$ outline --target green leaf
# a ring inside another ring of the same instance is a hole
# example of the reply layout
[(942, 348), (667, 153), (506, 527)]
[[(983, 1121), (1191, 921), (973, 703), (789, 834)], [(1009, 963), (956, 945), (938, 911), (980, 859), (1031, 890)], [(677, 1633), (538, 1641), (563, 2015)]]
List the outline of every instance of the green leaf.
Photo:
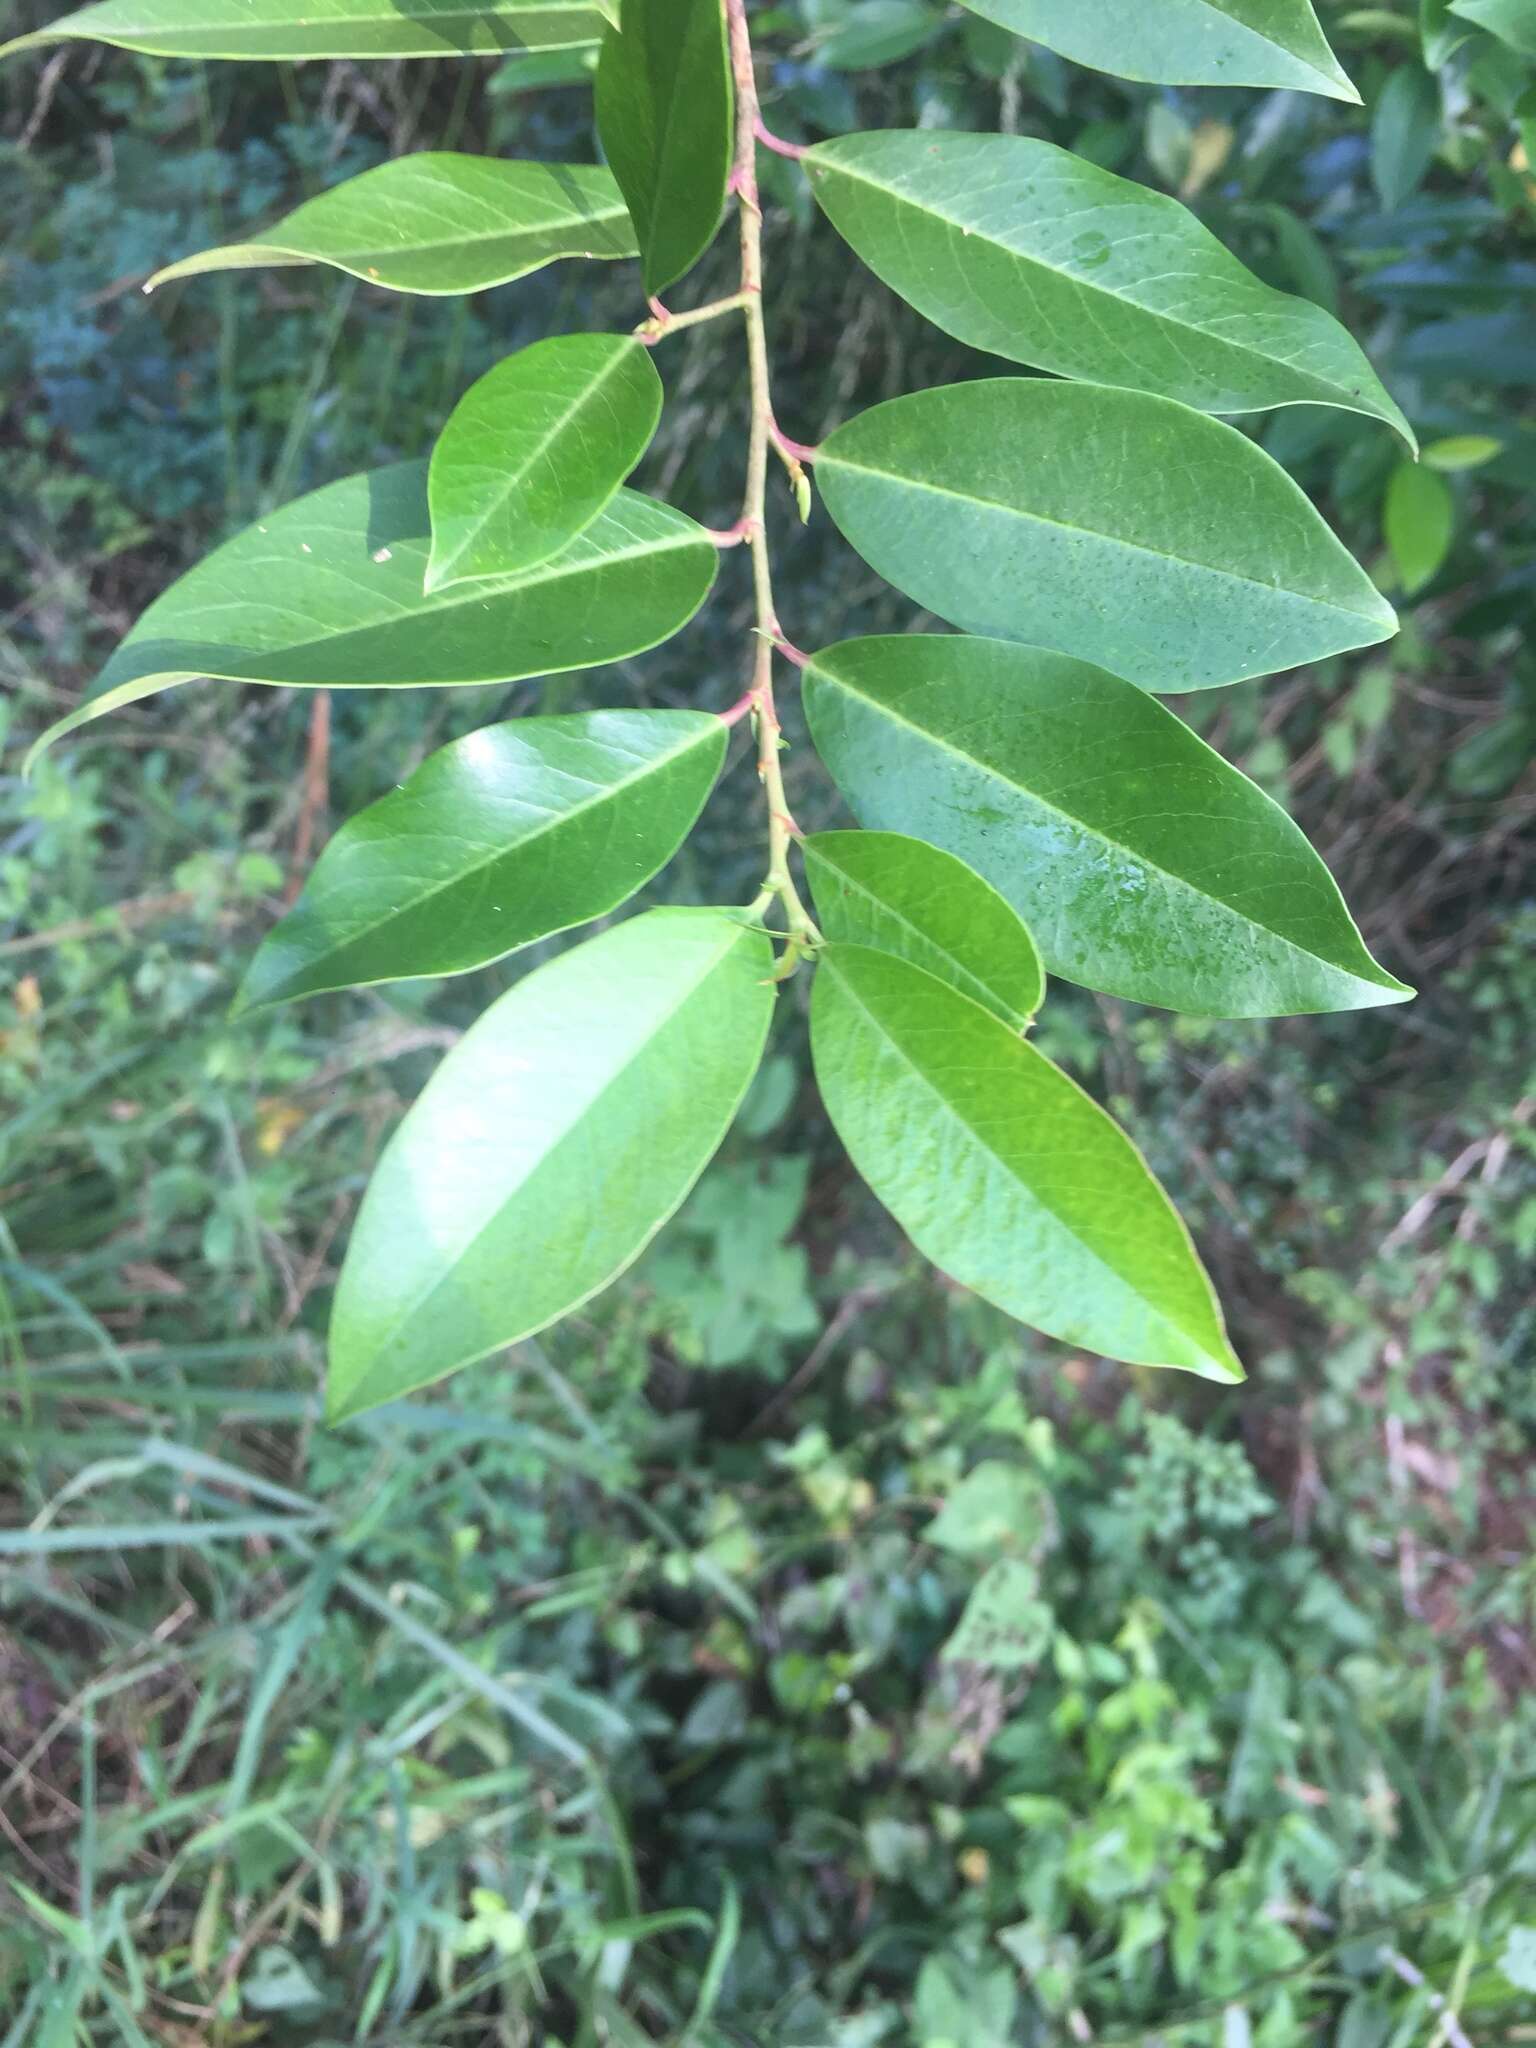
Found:
[(1429, 468), (1445, 473), (1455, 473), (1480, 467), (1500, 454), (1505, 443), (1491, 436), (1469, 433), (1444, 437), (1424, 446), (1422, 459)]
[(926, 1542), (965, 1558), (994, 1558), (1000, 1553), (1037, 1552), (1047, 1531), (1050, 1501), (1037, 1475), (1020, 1464), (999, 1459), (983, 1459), (959, 1482), (923, 1533)]
[(1332, 54), (1309, 0), (1139, 0), (963, 0), (975, 12), (1078, 63), (1125, 78), (1183, 85), (1262, 86), (1304, 90), (1357, 104), (1360, 97)]
[(1406, 595), (1413, 596), (1433, 579), (1446, 560), (1454, 534), (1455, 502), (1442, 476), (1425, 466), (1404, 462), (1394, 470), (1387, 487), (1383, 517), (1385, 536)]
[(815, 476), (832, 518), (869, 565), (919, 604), (968, 631), (1019, 640), (1081, 656), (1151, 689), (1187, 691), (1265, 674), (1383, 639), (1397, 628), (1392, 610), (1284, 470), (1237, 430), (1168, 399), (1108, 387), (1014, 378), (965, 383), (888, 400), (839, 427), (819, 449)]
[(197, 677), (316, 688), (435, 686), (511, 681), (620, 660), (671, 636), (693, 615), (713, 582), (718, 552), (698, 526), (669, 507), (626, 490), (561, 554), (523, 574), (428, 595), (422, 589), (429, 550), (425, 463), (409, 462), (342, 480), (284, 506), (219, 548), (155, 601), (111, 657), (79, 707), (41, 736), (32, 758), (67, 731), (120, 706)]
[(890, 831), (834, 831), (813, 835), (801, 845), (823, 932), (830, 939), (862, 944), (906, 958), (986, 1007), (1017, 1031), (1026, 1029), (1044, 994), (1044, 971), (1032, 937), (1008, 902), (960, 859), (934, 845)]
[(900, 61), (931, 41), (944, 25), (943, 13), (919, 0), (858, 0), (858, 4), (814, 43), (814, 61), (819, 68), (837, 71), (882, 67)]
[(695, 822), (723, 762), (727, 733), (719, 717), (691, 710), (617, 710), (515, 720), (472, 733), (434, 753), (400, 786), (350, 820), (326, 846), (294, 908), (261, 944), (239, 995), (241, 1009), (354, 985), (467, 971), (543, 937), (612, 911), (669, 861)]
[(457, 53), (487, 54), (565, 48), (597, 40), (610, 17), (602, 0), (98, 0), (37, 31), (0, 46), (0, 54), (77, 38), (153, 55), (217, 59), (436, 57)]
[(855, 813), (870, 828), (900, 827), (948, 849), (992, 883), (1027, 921), (1050, 971), (1104, 992), (1196, 1015), (1263, 1016), (1349, 1009), (1401, 1000), (1413, 993), (1372, 961), (1329, 873), (1294, 823), (1263, 792), (1207, 746), (1162, 704), (1119, 678), (1067, 657), (999, 642), (946, 636), (901, 635), (849, 641), (814, 656), (806, 673), (806, 708), (815, 745)]
[(647, 448), (660, 417), (664, 391), (648, 350), (632, 337), (569, 334), (537, 342), (504, 360), (476, 382), (451, 413), (431, 457), (428, 488), (433, 540), (425, 584), (429, 593), (469, 579), (515, 573), (533, 567), (565, 547), (604, 509)]
[(953, 134), (925, 131), (850, 134), (815, 146), (804, 162), (817, 200), (848, 243), (883, 281), (944, 331), (972, 346), (1061, 375), (1163, 394), (1209, 413), (1234, 413), (1305, 403), (1325, 404), (1387, 420), (1412, 446), (1412, 432), (1351, 336), (1319, 306), (1272, 289), (1255, 277), (1178, 201), (1122, 179), (1046, 142), (1024, 137)]
[(361, 1206), (338, 1285), (330, 1339), (328, 1414), (333, 1422), (393, 1399), (543, 1328), (595, 1294), (628, 1266), (682, 1202), (719, 1144), (758, 1066), (773, 1006), (769, 939), (719, 911), (664, 908), (624, 922), (534, 971), (493, 1004), (443, 1062), (387, 1147)]
[(1484, 29), (1522, 55), (1536, 58), (1536, 13), (1528, 0), (1451, 0), (1451, 13)]
[(1024, 1560), (1004, 1558), (990, 1564), (972, 1590), (959, 1622), (940, 1650), (941, 1660), (971, 1662), (996, 1670), (1018, 1670), (1038, 1663), (1049, 1647), (1055, 1628), (1052, 1608), (1040, 1599), (1038, 1571)]
[(1440, 97), (1436, 82), (1417, 64), (1403, 64), (1388, 76), (1373, 112), (1371, 127), (1371, 175), (1383, 209), (1391, 213), (1403, 205), (1419, 187), (1432, 160), (1439, 140), (1441, 120)]
[(645, 292), (657, 295), (691, 268), (716, 234), (725, 202), (733, 149), (734, 102), (724, 12), (719, 0), (623, 0), (618, 27), (605, 35), (596, 78), (595, 103), (600, 140), (632, 214), (640, 245)]
[(860, 946), (828, 944), (819, 955), (810, 1010), (813, 1060), (828, 1114), (860, 1172), (921, 1251), (953, 1278), (1012, 1315), (1062, 1340), (1127, 1362), (1183, 1368), (1225, 1382), (1244, 1376), (1226, 1338), (1217, 1302), (1180, 1219), (1127, 1137), (1077, 1085), (1000, 1020), (907, 961)]
[(426, 295), (462, 294), (506, 283), (561, 258), (618, 259), (635, 255), (637, 245), (627, 211), (611, 173), (599, 166), (515, 162), (447, 152), (424, 152), (388, 161), (315, 197), (276, 223), (261, 240), (223, 245), (183, 259), (157, 272), (145, 289), (210, 271), (322, 263), (388, 289)]

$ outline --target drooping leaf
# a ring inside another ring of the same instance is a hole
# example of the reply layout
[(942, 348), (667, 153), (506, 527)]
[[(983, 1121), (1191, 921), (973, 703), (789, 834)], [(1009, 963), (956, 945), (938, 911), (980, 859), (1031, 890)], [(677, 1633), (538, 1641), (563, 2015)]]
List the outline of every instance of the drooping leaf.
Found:
[(1184, 206), (1039, 139), (920, 131), (850, 134), (816, 145), (805, 161), (814, 194), (840, 233), (883, 281), (946, 332), (969, 345), (1069, 377), (1160, 393), (1210, 413), (1236, 413), (1302, 403), (1326, 404), (1384, 419), (1412, 444), (1411, 430), (1351, 336), (1319, 306), (1272, 289), (1249, 272)]
[(428, 486), (432, 541), (425, 587), (431, 592), (469, 579), (521, 572), (549, 558), (581, 533), (613, 497), (649, 444), (660, 416), (663, 391), (649, 351), (631, 336), (570, 334), (537, 342), (506, 359), (477, 381), (451, 413), (431, 457)]
[(618, 26), (605, 34), (596, 80), (595, 104), (602, 147), (627, 201), (639, 240), (645, 290), (655, 296), (690, 269), (719, 229), (732, 160), (734, 103), (724, 12), (719, 0), (623, 0)]
[(721, 1141), (758, 1065), (773, 1006), (770, 941), (722, 912), (669, 908), (626, 921), (537, 969), (491, 1006), (443, 1062), (387, 1146), (360, 1209), (339, 1281), (331, 1328), (327, 1404), (333, 1422), (394, 1398), (549, 1325), (608, 1284), (634, 1259), (683, 1200)]
[(1397, 626), (1390, 607), (1287, 474), (1239, 431), (1171, 400), (1110, 387), (1016, 378), (965, 383), (886, 401), (849, 421), (822, 443), (816, 478), (833, 520), (869, 565), (912, 599), (963, 629), (1074, 653), (1152, 690), (1190, 690), (1262, 675), (1386, 638)]
[(1387, 487), (1383, 519), (1386, 538), (1406, 595), (1413, 596), (1433, 579), (1449, 553), (1455, 526), (1455, 501), (1443, 477), (1428, 466), (1404, 462), (1394, 470)]
[(443, 152), (424, 152), (388, 161), (307, 201), (278, 222), (258, 241), (231, 243), (192, 255), (157, 272), (147, 288), (211, 271), (322, 263), (386, 288), (423, 295), (461, 294), (503, 284), (561, 258), (621, 259), (637, 253), (633, 227), (613, 176), (601, 166), (541, 164)]
[(1015, 0), (963, 0), (971, 10), (1078, 63), (1125, 78), (1182, 85), (1263, 86), (1308, 91), (1357, 104), (1360, 97), (1332, 54), (1310, 0)]
[(605, 0), (98, 0), (36, 31), (0, 46), (0, 54), (77, 38), (153, 55), (202, 59), (262, 59), (436, 57), (458, 53), (488, 54), (564, 48), (597, 41), (610, 18)]
[(1417, 64), (1402, 64), (1389, 75), (1374, 108), (1371, 127), (1371, 168), (1373, 181), (1383, 208), (1391, 213), (1404, 204), (1418, 188), (1432, 160), (1439, 139), (1441, 122), (1439, 93), (1434, 80)]
[(1528, 0), (1451, 0), (1451, 13), (1484, 29), (1522, 55), (1536, 58), (1536, 14)]
[(436, 751), (403, 784), (348, 821), (325, 848), (298, 900), (258, 949), (239, 994), (242, 1009), (355, 985), (461, 972), (616, 908), (670, 860), (696, 820), (724, 758), (727, 727), (709, 712), (658, 709), (602, 711), (520, 719), (478, 730)]
[(822, 930), (828, 938), (867, 945), (910, 960), (993, 1012), (1014, 1029), (1023, 1031), (1044, 997), (1044, 973), (1035, 943), (1014, 909), (993, 887), (961, 860), (938, 847), (893, 831), (819, 832), (801, 844)]
[(856, 945), (828, 944), (819, 955), (810, 1011), (813, 1060), (828, 1114), (859, 1171), (923, 1253), (948, 1274), (1010, 1314), (1062, 1340), (1132, 1363), (1180, 1367), (1219, 1381), (1241, 1379), (1213, 1292), (1176, 1212), (1127, 1137), (1077, 1085), (999, 1019), (906, 960)]
[(872, 828), (900, 827), (948, 849), (990, 881), (1024, 917), (1051, 972), (1101, 991), (1198, 1015), (1263, 1016), (1349, 1009), (1402, 1000), (1412, 992), (1373, 962), (1326, 867), (1280, 808), (1155, 699), (1109, 673), (1057, 654), (967, 637), (902, 635), (852, 640), (814, 656), (806, 676), (806, 706), (815, 745), (860, 821)]
[(32, 753), (107, 711), (197, 677), (315, 688), (451, 685), (506, 681), (592, 666), (626, 657), (666, 639), (689, 619), (710, 589), (718, 552), (696, 524), (671, 508), (626, 490), (559, 555), (522, 574), (427, 595), (423, 588), (429, 545), (425, 462), (395, 465), (337, 482), (284, 506), (216, 550), (155, 601), (114, 653), (78, 708), (46, 732)]

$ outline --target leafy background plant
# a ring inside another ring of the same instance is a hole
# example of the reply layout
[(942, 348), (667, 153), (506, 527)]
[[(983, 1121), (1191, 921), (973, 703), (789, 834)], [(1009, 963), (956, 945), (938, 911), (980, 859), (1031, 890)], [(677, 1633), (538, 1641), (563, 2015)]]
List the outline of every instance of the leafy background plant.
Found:
[[(1382, 428), (1336, 414), (1279, 413), (1265, 434), (1361, 554), (1395, 562), (1408, 630), (1391, 648), (1192, 703), (1195, 722), (1301, 816), (1420, 1004), (1385, 1018), (1219, 1025), (1054, 996), (1041, 1042), (1131, 1120), (1202, 1237), (1255, 1382), (1243, 1402), (1066, 1360), (926, 1275), (859, 1195), (789, 1057), (767, 1066), (723, 1157), (633, 1279), (501, 1370), (331, 1436), (314, 1426), (321, 1312), (341, 1235), (384, 1128), (500, 978), (389, 990), (232, 1025), (224, 1007), (288, 880), (303, 803), (308, 708), (273, 695), (137, 710), (5, 789), (4, 1273), (14, 1509), (5, 1580), (7, 1876), (0, 1973), (13, 2038), (309, 2041), (676, 2039), (803, 2043), (964, 2039), (1396, 2040), (1515, 2037), (1532, 2013), (1528, 1262), (1536, 1237), (1528, 1051), (1531, 678), (1518, 640), (1532, 590), (1526, 66), (1449, 16), (1334, 10), (1327, 21), (1367, 103), (1128, 88), (935, 10), (863, 3), (778, 18), (772, 119), (804, 137), (919, 121), (1035, 133), (1183, 195), (1260, 274), (1343, 308), (1430, 447), (1408, 473)], [(46, 724), (155, 589), (220, 536), (312, 483), (422, 448), (466, 385), (510, 349), (560, 325), (624, 325), (632, 299), (606, 278), (553, 272), (469, 304), (390, 300), (315, 271), (138, 296), (168, 254), (232, 236), (371, 162), (443, 140), (554, 159), (591, 154), (586, 89), (531, 92), (517, 65), (196, 69), (76, 56), (52, 74), (7, 72), (6, 665), (12, 741)], [(830, 357), (838, 411), (981, 369), (844, 261), (788, 171), (770, 187), (781, 409), (817, 431)], [(336, 699), (330, 799), (340, 818), (458, 731), (535, 707), (522, 685), (496, 697)], [(686, 338), (652, 481), (701, 505), (734, 489), (720, 449), (736, 381), (705, 341)], [(893, 605), (820, 528), (794, 539), (797, 604), (829, 633), (893, 626)], [(756, 822), (720, 803), (664, 888), (678, 902), (757, 882)], [(698, 625), (662, 660), (620, 674), (634, 702), (716, 703), (714, 647)], [(546, 685), (541, 712), (612, 700), (612, 678)], [(744, 1287), (731, 1224), (750, 1200), (765, 1244)], [(791, 793), (807, 827), (837, 822), (790, 751)]]

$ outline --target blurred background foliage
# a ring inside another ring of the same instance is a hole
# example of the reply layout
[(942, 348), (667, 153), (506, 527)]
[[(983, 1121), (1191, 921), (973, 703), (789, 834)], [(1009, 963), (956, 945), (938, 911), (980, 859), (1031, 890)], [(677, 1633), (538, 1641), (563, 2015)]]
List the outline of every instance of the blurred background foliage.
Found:
[[(1388, 649), (1190, 702), (1186, 715), (1302, 818), (1385, 960), (1423, 990), (1408, 1009), (1275, 1024), (1198, 1023), (1057, 990), (1041, 1027), (1049, 1049), (1125, 1118), (1193, 1221), (1254, 1377), (1235, 1393), (1062, 1354), (936, 1280), (902, 1246), (831, 1147), (804, 1065), (799, 991), (724, 1157), (637, 1272), (555, 1333), (334, 1434), (317, 1422), (325, 1303), (354, 1202), (383, 1135), (465, 1018), (526, 962), (226, 1021), (240, 966), (301, 868), (305, 836), (387, 788), (444, 738), (535, 704), (729, 702), (749, 612), (733, 559), (711, 614), (650, 660), (537, 688), (338, 697), (325, 788), (308, 699), (207, 684), (116, 715), (17, 779), (18, 742), (73, 700), (115, 637), (176, 571), (263, 508), (350, 469), (422, 451), (472, 377), (538, 333), (642, 318), (634, 277), (562, 267), (472, 302), (409, 301), (295, 270), (138, 291), (152, 269), (389, 155), (424, 146), (589, 156), (588, 61), (197, 68), (68, 47), (0, 77), (0, 718), (0, 1356), (7, 1532), (0, 1540), (0, 2044), (142, 2043), (987, 2048), (1050, 2042), (1406, 2048), (1536, 2039), (1535, 1078), (1532, 1065), (1536, 519), (1536, 10), (1505, 6), (1506, 43), (1432, 1), (1322, 10), (1366, 102), (1124, 86), (927, 0), (800, 0), (759, 14), (773, 124), (793, 136), (910, 123), (1039, 134), (1183, 198), (1263, 276), (1342, 312), (1427, 444), (1417, 468), (1364, 419), (1300, 408), (1245, 423), (1307, 486), (1404, 612)], [(781, 162), (769, 162), (770, 309), (782, 419), (806, 440), (877, 396), (996, 368), (928, 330), (846, 257)], [(742, 364), (712, 328), (666, 344), (667, 422), (640, 481), (723, 525), (739, 488)], [(910, 618), (828, 531), (775, 506), (786, 626), (802, 645)], [(658, 894), (744, 901), (758, 881), (756, 788), (740, 760)], [(791, 794), (806, 825), (834, 820), (836, 799), (797, 746)], [(723, 245), (677, 303), (726, 284)]]

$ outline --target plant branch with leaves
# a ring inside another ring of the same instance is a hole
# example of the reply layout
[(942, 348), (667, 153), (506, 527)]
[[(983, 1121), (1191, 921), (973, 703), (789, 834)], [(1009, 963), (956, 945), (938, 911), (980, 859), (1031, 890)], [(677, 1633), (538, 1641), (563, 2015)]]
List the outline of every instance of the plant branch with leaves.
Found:
[[(560, 259), (638, 264), (634, 331), (547, 336), (495, 366), (461, 397), (430, 456), (319, 489), (232, 539), (157, 600), (41, 748), (116, 707), (198, 678), (330, 690), (504, 683), (618, 662), (670, 639), (708, 598), (723, 547), (748, 548), (754, 593), (749, 687), (729, 711), (611, 708), (496, 723), (447, 745), (337, 832), (248, 970), (246, 1010), (331, 990), (471, 970), (620, 909), (652, 880), (693, 830), (741, 720), (753, 724), (768, 846), (763, 889), (752, 906), (659, 907), (619, 921), (513, 982), (451, 1051), (386, 1148), (356, 1219), (332, 1314), (328, 1409), (340, 1419), (419, 1387), (561, 1318), (625, 1270), (682, 1202), (721, 1142), (757, 1069), (776, 1008), (809, 982), (811, 1052), (826, 1111), (859, 1169), (919, 1249), (993, 1304), (1070, 1345), (1231, 1383), (1242, 1376), (1209, 1281), (1179, 1218), (1128, 1136), (1029, 1037), (1048, 976), (1199, 1017), (1281, 1016), (1398, 1002), (1412, 993), (1371, 957), (1328, 871), (1288, 816), (1159, 699), (1303, 666), (1389, 637), (1393, 610), (1285, 471), (1234, 419), (1304, 405), (1364, 414), (1415, 452), (1413, 429), (1346, 329), (1321, 307), (1261, 283), (1181, 204), (1032, 136), (894, 130), (785, 143), (764, 124), (745, 0), (344, 0), (100, 0), (9, 48), (83, 39), (170, 58), (373, 58), (596, 48), (595, 115), (603, 162), (555, 165), (423, 150), (312, 197), (253, 240), (181, 257), (150, 284), (272, 264), (324, 264), (385, 290), (445, 295), (497, 288)], [(772, 407), (757, 150), (790, 158), (852, 255), (940, 330), (1023, 371), (893, 397), (841, 423), (814, 452), (786, 436)], [(1168, 83), (1354, 94), (1306, 0), (1232, 0), (1219, 11), (1114, 0), (964, 0), (976, 14), (1082, 64)], [(664, 342), (708, 323), (745, 337), (749, 419), (741, 516), (722, 532), (628, 486), (662, 415)], [(780, 628), (766, 511), (775, 460), (808, 519), (812, 456), (820, 504), (852, 551), (945, 630), (849, 639), (802, 656)], [(810, 739), (857, 825), (800, 838), (785, 798), (775, 659), (802, 674)], [(735, 206), (740, 286), (688, 311), (666, 305)]]

